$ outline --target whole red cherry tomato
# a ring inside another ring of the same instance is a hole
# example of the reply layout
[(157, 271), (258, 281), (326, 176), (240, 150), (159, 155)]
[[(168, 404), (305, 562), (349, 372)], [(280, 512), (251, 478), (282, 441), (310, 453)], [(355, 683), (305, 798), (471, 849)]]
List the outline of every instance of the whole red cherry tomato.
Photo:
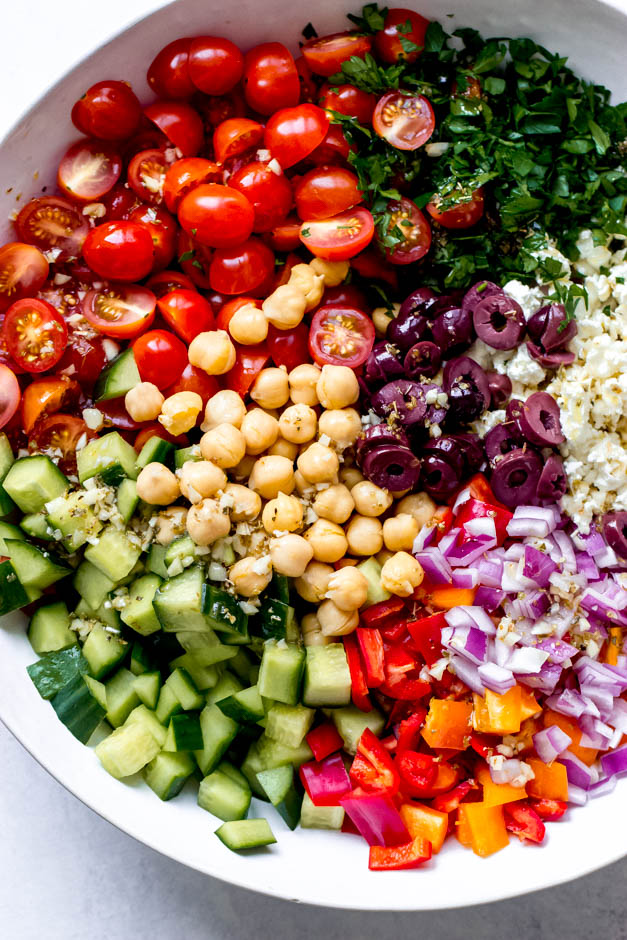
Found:
[(305, 103), (293, 108), (285, 108), (274, 113), (269, 119), (265, 128), (264, 141), (266, 146), (284, 169), (292, 166), (310, 154), (323, 141), (329, 127), (330, 120), (327, 112), (315, 105)]
[(351, 149), (340, 125), (331, 123), (325, 136), (321, 143), (307, 156), (306, 162), (317, 166), (322, 165), (345, 165)]
[(255, 212), (253, 230), (259, 233), (272, 231), (288, 214), (293, 204), (292, 186), (280, 169), (276, 172), (266, 163), (253, 161), (240, 169), (229, 178), (229, 185), (245, 195), (251, 203)]
[(179, 159), (167, 169), (163, 187), (163, 194), (166, 205), (170, 212), (176, 212), (181, 199), (189, 191), (202, 183), (213, 182), (222, 182), (223, 171), (216, 163), (199, 157)]
[(363, 197), (358, 187), (358, 177), (348, 169), (337, 167), (320, 167), (311, 170), (298, 180), (294, 187), (294, 197), (297, 213), (302, 220), (310, 219), (312, 220), (327, 219), (360, 203)]
[(203, 408), (205, 407), (208, 400), (221, 389), (218, 379), (214, 376), (210, 376), (202, 370), (195, 367), (188, 363), (180, 376), (175, 382), (164, 391), (165, 398), (177, 393), (184, 391), (190, 391), (200, 395), (203, 401)]
[(300, 84), (298, 74), (293, 57), (287, 48), (278, 42), (268, 42), (254, 47), (244, 56), (244, 65), (243, 82), (246, 101), (253, 110), (264, 115), (269, 115), (281, 108), (292, 107), (298, 103), (300, 95)]
[(164, 389), (176, 382), (181, 376), (188, 362), (187, 347), (180, 339), (173, 334), (164, 330), (152, 330), (141, 335), (133, 344), (133, 350), (139, 373), (142, 381), (153, 382), (159, 389)]
[(118, 183), (107, 193), (102, 197), (100, 201), (105, 207), (104, 221), (111, 221), (126, 220), (133, 208), (139, 206), (139, 198), (133, 191), (125, 185)]
[(189, 54), (191, 39), (187, 38), (182, 38), (173, 41), (160, 50), (148, 69), (147, 78), (148, 84), (157, 95), (162, 98), (188, 98), (195, 92), (195, 86), (191, 80), (189, 72)]
[(260, 239), (251, 238), (246, 241), (231, 247), (217, 249), (214, 253), (210, 268), (210, 279), (213, 290), (226, 294), (241, 294), (253, 291), (267, 279), (274, 271), (274, 252)]
[(174, 258), (176, 248), (177, 228), (176, 219), (160, 206), (139, 206), (130, 213), (129, 217), (130, 221), (143, 224), (148, 230), (153, 242), (154, 259), (152, 269), (156, 271), (166, 268)]
[(201, 36), (192, 39), (189, 52), (189, 62), (188, 66), (190, 79), (198, 89), (208, 95), (220, 95), (230, 92), (243, 76), (244, 58), (238, 47), (228, 39), (211, 36)]
[(364, 91), (350, 84), (332, 85), (325, 83), (320, 90), (320, 105), (324, 108), (355, 118), (359, 123), (366, 125), (371, 122), (376, 102), (375, 95)]
[(285, 366), (289, 372), (297, 366), (310, 361), (309, 344), (309, 327), (303, 322), (293, 329), (285, 330), (279, 330), (270, 324), (267, 342), (271, 358), (277, 367)]
[(185, 195), (179, 204), (178, 217), (182, 228), (201, 244), (216, 247), (238, 245), (247, 239), (252, 232), (254, 221), (254, 208), (243, 194), (229, 187), (218, 184), (209, 183), (198, 186)]
[(194, 290), (176, 289), (161, 297), (157, 302), (158, 309), (166, 322), (182, 339), (189, 343), (201, 332), (211, 331), (215, 329), (215, 320), (212, 308), (208, 301)]
[(87, 136), (103, 140), (117, 140), (129, 138), (136, 130), (141, 118), (141, 104), (128, 83), (120, 81), (104, 81), (93, 84), (74, 105), (71, 114), (71, 119), (80, 132)]
[(425, 37), (429, 21), (414, 11), (403, 8), (393, 8), (386, 11), (384, 29), (376, 33), (374, 42), (377, 55), (380, 60), (386, 63), (391, 64), (403, 59), (408, 62), (414, 61), (418, 58), (425, 46)]
[(145, 225), (134, 222), (121, 220), (101, 224), (90, 231), (83, 246), (83, 256), (89, 267), (97, 274), (104, 278), (123, 281), (137, 281), (142, 279), (151, 271), (153, 263), (153, 245), (151, 236)]
[(196, 290), (194, 283), (188, 276), (177, 271), (169, 270), (165, 270), (157, 273), (151, 276), (146, 283), (146, 287), (152, 291), (158, 299), (171, 292), (180, 289), (192, 291)]

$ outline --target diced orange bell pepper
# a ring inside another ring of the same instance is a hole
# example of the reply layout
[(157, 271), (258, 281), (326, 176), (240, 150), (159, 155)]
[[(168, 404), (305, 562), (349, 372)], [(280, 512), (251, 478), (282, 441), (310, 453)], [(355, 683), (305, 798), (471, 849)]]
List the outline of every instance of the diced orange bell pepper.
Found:
[(487, 689), (484, 698), (474, 693), (473, 728), (477, 731), (490, 734), (505, 734), (516, 733), (520, 731), (522, 707), (521, 706), (522, 698), (520, 686), (516, 685), (501, 695)]
[(457, 811), (457, 820), (455, 826), (455, 834), (460, 844), (467, 848), (471, 847), (472, 840), (470, 828), (466, 814), (466, 808), (468, 804), (461, 804)]
[(421, 803), (409, 803), (401, 806), (400, 815), (412, 839), (421, 838), (428, 840), (431, 844), (433, 853), (437, 854), (443, 845), (448, 829), (448, 814), (434, 809)]
[(527, 791), (530, 796), (541, 799), (545, 798), (563, 801), (568, 801), (568, 783), (566, 767), (555, 760), (550, 766), (535, 758), (529, 758), (527, 762), (534, 772), (535, 778), (527, 782)]
[(623, 631), (621, 627), (616, 626), (608, 628), (608, 639), (604, 647), (603, 654), (603, 661), (609, 665), (617, 666), (618, 661), (618, 657), (622, 650), (623, 644)]
[(527, 719), (539, 714), (541, 711), (541, 707), (538, 703), (532, 691), (524, 686), (520, 686), (521, 692), (521, 721), (525, 721)]
[(484, 764), (479, 764), (476, 775), (478, 781), (483, 787), (483, 804), (490, 806), (495, 806), (527, 798), (526, 787), (516, 787), (509, 784), (498, 784), (493, 782), (490, 773), (488, 766)]
[(434, 587), (430, 593), (430, 598), (434, 607), (443, 610), (448, 610), (458, 606), (473, 606), (476, 590), (475, 588), (458, 588), (447, 585)]
[(469, 703), (444, 699), (431, 699), (429, 708), (422, 734), (423, 738), (430, 747), (436, 748), (440, 747), (461, 750), (465, 749), (469, 743), (472, 705)]
[(543, 715), (544, 726), (548, 727), (552, 725), (556, 725), (572, 738), (572, 743), (568, 748), (573, 754), (584, 762), (587, 766), (591, 766), (596, 760), (598, 755), (598, 750), (594, 748), (584, 747), (579, 744), (582, 733), (575, 719), (550, 710), (546, 710)]
[(461, 805), (459, 812), (461, 817), (463, 810), (470, 837), (470, 843), (475, 854), (484, 857), (491, 855), (508, 845), (509, 837), (506, 829), (503, 810), (501, 806), (488, 806), (483, 803), (469, 803)]

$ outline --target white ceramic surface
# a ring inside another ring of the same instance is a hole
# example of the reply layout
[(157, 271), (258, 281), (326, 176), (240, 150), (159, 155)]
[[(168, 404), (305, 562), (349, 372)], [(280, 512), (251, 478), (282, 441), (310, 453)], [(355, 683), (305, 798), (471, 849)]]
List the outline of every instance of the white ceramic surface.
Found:
[[(340, 834), (309, 831), (289, 832), (278, 817), (263, 804), (254, 805), (253, 814), (269, 814), (280, 843), (250, 858), (230, 853), (212, 834), (217, 822), (197, 807), (191, 791), (164, 805), (139, 780), (122, 784), (105, 774), (92, 751), (78, 743), (57, 720), (49, 705), (39, 698), (24, 669), (35, 658), (24, 635), (24, 619), (16, 614), (4, 619), (0, 633), (0, 718), (41, 764), (79, 798), (105, 818), (145, 844), (200, 871), (264, 893), (320, 905), (371, 910), (427, 910), (487, 902), (546, 887), (577, 877), (623, 856), (626, 846), (625, 817), (619, 804), (627, 797), (627, 780), (622, 780), (614, 794), (569, 812), (567, 820), (549, 828), (548, 844), (539, 849), (517, 845), (483, 861), (453, 843), (420, 872), (372, 873), (367, 870), (367, 848), (361, 839)], [(77, 135), (68, 118), (71, 105), (87, 86), (102, 77), (129, 79), (142, 98), (148, 96), (144, 75), (147, 64), (160, 47), (175, 36), (212, 32), (228, 36), (244, 47), (279, 37), (294, 48), (303, 24), (312, 19), (320, 33), (344, 28), (343, 5), (334, 0), (320, 0), (314, 11), (304, 2), (242, 0), (224, 13), (216, 0), (178, 0), (125, 31), (81, 63), (28, 112), (0, 146), (1, 173), (0, 218), (5, 219), (15, 207), (15, 194), (34, 195), (42, 185), (54, 183), (54, 167), (68, 140)], [(623, 0), (500, 0), (447, 0), (445, 6), (429, 0), (408, 3), (447, 25), (472, 25), (486, 34), (530, 36), (569, 56), (573, 65), (586, 77), (609, 85), (618, 100), (627, 97), (624, 50), (627, 33), (627, 9)]]

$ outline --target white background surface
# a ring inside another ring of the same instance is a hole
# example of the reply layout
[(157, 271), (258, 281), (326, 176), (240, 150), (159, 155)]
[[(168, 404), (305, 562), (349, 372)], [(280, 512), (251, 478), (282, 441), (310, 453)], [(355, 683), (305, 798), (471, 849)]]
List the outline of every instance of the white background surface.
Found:
[[(513, 933), (525, 940), (600, 936), (607, 940), (627, 940), (625, 892), (626, 861), (569, 885), (509, 902), (441, 914), (356, 914), (302, 907), (250, 894), (192, 872), (140, 845), (100, 819), (51, 779), (0, 725), (0, 936), (5, 940), (126, 940), (130, 938), (209, 938), (215, 940), (326, 938), (330, 940), (371, 936), (384, 940), (421, 934), (443, 940), (471, 937), (492, 940)], [(103, 39), (160, 4), (154, 0), (107, 0), (94, 6), (82, 0), (58, 0), (52, 3), (4, 0), (0, 44), (0, 138), (29, 103)], [(529, 848), (529, 864), (533, 864), (533, 849)]]

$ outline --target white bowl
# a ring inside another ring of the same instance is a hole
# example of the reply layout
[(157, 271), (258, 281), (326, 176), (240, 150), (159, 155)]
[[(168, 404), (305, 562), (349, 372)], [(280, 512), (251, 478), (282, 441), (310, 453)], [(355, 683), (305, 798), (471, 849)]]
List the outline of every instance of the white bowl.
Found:
[[(219, 822), (197, 807), (192, 789), (170, 803), (163, 803), (139, 780), (124, 784), (113, 779), (101, 767), (93, 751), (77, 742), (57, 719), (50, 705), (39, 697), (24, 668), (36, 659), (24, 634), (24, 616), (16, 613), (5, 618), (0, 629), (0, 718), (43, 767), (88, 806), (133, 837), (181, 863), (234, 884), (279, 897), (326, 906), (375, 910), (415, 910), (440, 909), (492, 901), (559, 884), (615, 861), (625, 853), (624, 801), (627, 796), (627, 779), (622, 780), (613, 794), (592, 801), (587, 807), (571, 809), (566, 820), (548, 827), (547, 844), (540, 848), (513, 843), (506, 851), (481, 860), (451, 840), (441, 854), (421, 870), (386, 874), (368, 872), (366, 843), (354, 836), (310, 830), (289, 831), (277, 815), (263, 803), (253, 807), (253, 814), (269, 816), (279, 841), (272, 849), (247, 858), (229, 852), (212, 833)], [(89, 85), (102, 78), (129, 79), (140, 96), (148, 99), (145, 70), (156, 52), (174, 37), (206, 33), (229, 36), (245, 49), (261, 41), (281, 39), (294, 49), (304, 25), (312, 19), (320, 34), (346, 28), (343, 12), (354, 4), (319, 0), (315, 8), (300, 0), (243, 0), (222, 6), (215, 0), (179, 0), (132, 26), (85, 59), (27, 113), (0, 146), (3, 182), (0, 198), (0, 218), (5, 219), (15, 207), (14, 194), (36, 195), (33, 173), (39, 171), (38, 185), (54, 184), (54, 170), (67, 142), (77, 136), (69, 117), (72, 104)], [(587, 78), (609, 85), (618, 101), (627, 97), (627, 74), (624, 68), (627, 9), (623, 0), (499, 0), (447, 0), (443, 6), (431, 0), (421, 3), (401, 1), (442, 22), (448, 30), (458, 25), (477, 27), (484, 35), (529, 36), (570, 57), (571, 65)], [(7, 227), (3, 240), (12, 237)], [(4, 192), (12, 184), (13, 194)]]

